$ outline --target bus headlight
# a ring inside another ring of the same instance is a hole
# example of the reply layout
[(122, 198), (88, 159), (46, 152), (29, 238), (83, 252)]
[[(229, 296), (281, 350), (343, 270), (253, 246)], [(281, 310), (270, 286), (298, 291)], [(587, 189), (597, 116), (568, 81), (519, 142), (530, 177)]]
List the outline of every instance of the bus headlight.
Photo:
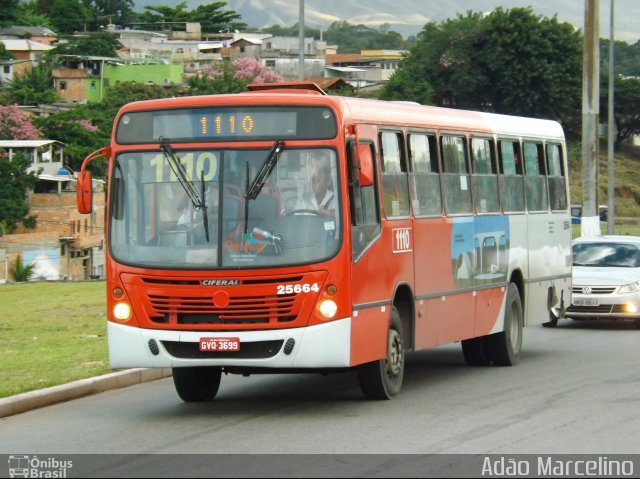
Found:
[(627, 313), (634, 314), (638, 312), (638, 307), (634, 304), (630, 303), (626, 305), (626, 309), (625, 307)]
[(129, 304), (123, 302), (119, 302), (114, 306), (113, 313), (115, 318), (121, 321), (127, 321), (131, 316), (131, 308)]
[(337, 311), (337, 304), (332, 300), (324, 300), (320, 302), (318, 309), (322, 316), (328, 319), (332, 318), (336, 315)]

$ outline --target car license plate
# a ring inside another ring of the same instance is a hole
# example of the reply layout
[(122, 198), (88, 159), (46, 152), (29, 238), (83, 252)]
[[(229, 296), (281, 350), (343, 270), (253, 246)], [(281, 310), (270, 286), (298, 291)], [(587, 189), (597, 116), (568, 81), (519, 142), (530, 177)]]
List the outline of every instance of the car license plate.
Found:
[(574, 298), (572, 303), (576, 306), (599, 306), (599, 299), (597, 298)]
[(202, 352), (236, 352), (240, 350), (240, 338), (222, 338), (204, 337), (200, 338), (199, 345), (199, 350)]

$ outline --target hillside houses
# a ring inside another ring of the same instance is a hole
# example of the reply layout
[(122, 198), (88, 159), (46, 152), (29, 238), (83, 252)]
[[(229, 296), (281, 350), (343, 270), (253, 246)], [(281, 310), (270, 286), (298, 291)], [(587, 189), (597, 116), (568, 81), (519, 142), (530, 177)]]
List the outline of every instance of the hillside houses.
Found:
[[(206, 68), (214, 68), (226, 60), (232, 61), (238, 58), (252, 57), (287, 80), (296, 80), (299, 76), (299, 39), (295, 37), (281, 37), (258, 33), (231, 33), (203, 34), (199, 23), (187, 23), (184, 31), (159, 32), (130, 29), (116, 29), (116, 25), (109, 25), (106, 30), (116, 35), (122, 46), (116, 57), (77, 56), (59, 55), (54, 57), (53, 73), (55, 90), (63, 100), (72, 103), (100, 101), (107, 87), (127, 81), (166, 86), (183, 84), (185, 77), (196, 74)], [(359, 54), (335, 55), (336, 48), (321, 40), (304, 38), (304, 74), (306, 78), (342, 78), (354, 88), (375, 89), (390, 77), (397, 68), (403, 52), (390, 50), (364, 50)], [(0, 61), (0, 81), (4, 82), (38, 64), (42, 59), (45, 52), (53, 48), (57, 41), (53, 32), (37, 27), (10, 27), (0, 30), (0, 40), (15, 59)]]
[[(298, 38), (272, 36), (268, 34), (232, 32), (204, 35), (198, 23), (189, 23), (183, 32), (158, 32), (128, 29), (117, 29), (111, 24), (107, 30), (117, 35), (122, 46), (115, 57), (83, 55), (56, 55), (53, 59), (53, 87), (64, 104), (70, 105), (99, 102), (109, 87), (128, 81), (167, 87), (182, 85), (188, 77), (208, 68), (217, 68), (222, 62), (251, 57), (288, 80), (298, 80), (300, 56)], [(25, 263), (40, 264), (37, 276), (42, 279), (86, 279), (104, 277), (104, 194), (95, 194), (94, 211), (91, 215), (78, 215), (75, 206), (75, 177), (64, 165), (64, 145), (50, 140), (29, 141), (0, 141), (0, 149), (11, 155), (16, 151), (27, 151), (33, 159), (32, 170), (38, 174), (39, 181), (29, 198), (31, 210), (38, 218), (38, 227), (34, 232), (20, 227), (12, 234), (0, 230), (0, 283), (10, 281), (8, 266), (20, 253)], [(356, 55), (336, 55), (336, 47), (314, 38), (304, 38), (304, 76), (326, 91), (361, 90), (379, 87), (394, 71), (401, 58), (401, 52), (383, 50), (362, 52)], [(51, 30), (28, 27), (0, 28), (0, 40), (14, 59), (0, 60), (0, 82), (4, 83), (38, 65), (59, 40)], [(98, 181), (94, 185), (95, 191), (104, 191), (104, 184)], [(34, 112), (43, 109), (39, 106), (21, 109)]]

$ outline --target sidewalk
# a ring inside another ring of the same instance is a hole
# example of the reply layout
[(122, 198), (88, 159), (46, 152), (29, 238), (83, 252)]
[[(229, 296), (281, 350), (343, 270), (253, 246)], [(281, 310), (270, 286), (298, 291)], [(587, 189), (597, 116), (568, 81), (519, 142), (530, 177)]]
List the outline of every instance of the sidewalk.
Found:
[(155, 369), (136, 368), (112, 373), (101, 376), (79, 380), (70, 383), (20, 394), (0, 399), (0, 418), (9, 416), (30, 410), (110, 390), (129, 386), (172, 376), (171, 368)]

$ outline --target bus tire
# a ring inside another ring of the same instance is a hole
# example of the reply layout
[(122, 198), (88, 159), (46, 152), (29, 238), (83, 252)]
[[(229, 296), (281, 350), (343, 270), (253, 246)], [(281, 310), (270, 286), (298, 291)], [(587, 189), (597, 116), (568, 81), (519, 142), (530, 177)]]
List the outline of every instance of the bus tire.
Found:
[(402, 384), (404, 372), (405, 352), (404, 347), (402, 323), (398, 310), (393, 306), (391, 310), (391, 315), (387, 339), (387, 353), (385, 358), (362, 365), (358, 369), (358, 376), (361, 389), (366, 399), (385, 400), (390, 399), (400, 391)]
[(519, 290), (515, 284), (511, 283), (508, 289), (505, 309), (504, 326), (504, 331), (489, 336), (489, 353), (493, 361), (494, 365), (505, 366), (511, 366), (517, 364), (519, 360), (522, 347), (523, 325), (523, 310)]
[(488, 349), (488, 337), (486, 336), (479, 337), (461, 341), (463, 355), (466, 363), (470, 366), (488, 366), (491, 362), (491, 358)]
[(182, 400), (186, 402), (203, 402), (212, 401), (215, 397), (218, 391), (221, 380), (221, 375), (222, 371), (221, 367), (172, 367), (174, 385), (177, 393)]

